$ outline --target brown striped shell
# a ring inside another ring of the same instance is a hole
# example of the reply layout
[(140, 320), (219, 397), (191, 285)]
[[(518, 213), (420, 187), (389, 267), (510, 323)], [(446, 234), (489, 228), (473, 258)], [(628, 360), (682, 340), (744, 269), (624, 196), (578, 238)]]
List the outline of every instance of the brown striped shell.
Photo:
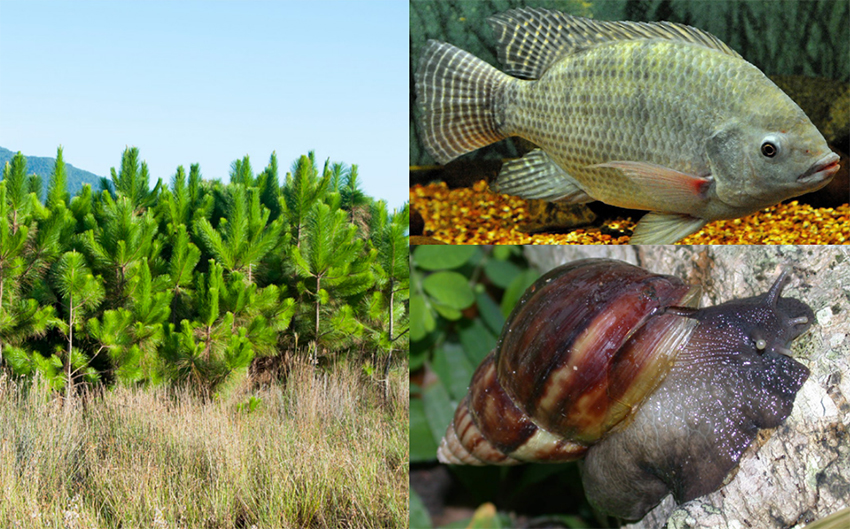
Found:
[(508, 465), (531, 461), (570, 461), (582, 457), (590, 445), (627, 422), (646, 397), (662, 382), (697, 324), (670, 307), (697, 307), (700, 290), (675, 277), (655, 274), (623, 262), (595, 259), (574, 262), (546, 273), (527, 290), (508, 319), (496, 349), (490, 353), (475, 372), (468, 393), (460, 404), (437, 453), (443, 463), (476, 465), (491, 464)]
[(698, 290), (673, 277), (654, 274), (619, 261), (584, 260), (560, 267), (545, 275), (529, 288), (507, 321), (497, 347), (479, 367), (437, 453), (440, 461), (455, 464), (514, 464), (526, 461), (555, 462), (584, 458), (580, 465), (583, 486), (589, 502), (597, 509), (624, 519), (640, 519), (669, 493), (681, 504), (721, 488), (760, 429), (778, 427), (791, 413), (796, 395), (810, 374), (805, 366), (791, 358), (790, 344), (815, 322), (813, 309), (801, 300), (780, 296), (790, 277), (783, 272), (766, 293), (697, 309)]

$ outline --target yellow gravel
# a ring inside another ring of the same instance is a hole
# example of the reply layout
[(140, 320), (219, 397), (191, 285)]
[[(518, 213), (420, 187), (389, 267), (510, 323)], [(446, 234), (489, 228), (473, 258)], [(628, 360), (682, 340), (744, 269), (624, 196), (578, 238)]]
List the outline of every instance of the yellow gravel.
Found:
[[(529, 234), (518, 231), (517, 226), (528, 220), (529, 214), (526, 200), (508, 195), (501, 195), (489, 192), (486, 180), (480, 180), (471, 187), (451, 190), (443, 183), (413, 186), (410, 190), (410, 203), (422, 216), (425, 225), (424, 234), (449, 244), (626, 244), (630, 238), (626, 235), (618, 236), (617, 232), (632, 229), (636, 222), (628, 217), (605, 220), (606, 230), (598, 227), (582, 228), (566, 233), (549, 233)], [(846, 204), (835, 208), (818, 208), (792, 201), (764, 209), (745, 218), (712, 222), (700, 231), (682, 240), (679, 244), (850, 244), (850, 205)], [(614, 231), (612, 236), (604, 231)]]

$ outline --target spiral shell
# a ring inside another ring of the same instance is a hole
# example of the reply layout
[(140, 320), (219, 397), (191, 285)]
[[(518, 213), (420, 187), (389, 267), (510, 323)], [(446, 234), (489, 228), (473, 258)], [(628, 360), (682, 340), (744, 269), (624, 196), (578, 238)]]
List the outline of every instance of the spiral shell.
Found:
[(619, 261), (594, 259), (574, 262), (543, 275), (527, 290), (509, 317), (495, 350), (486, 357), (473, 376), (467, 396), (463, 399), (438, 450), (438, 457), (443, 463), (476, 465), (489, 464), (511, 465), (527, 461), (568, 461), (580, 458), (589, 447), (611, 431), (623, 427), (641, 403), (664, 379), (696, 326), (695, 320), (681, 315), (698, 304), (700, 289), (671, 276), (659, 275)]

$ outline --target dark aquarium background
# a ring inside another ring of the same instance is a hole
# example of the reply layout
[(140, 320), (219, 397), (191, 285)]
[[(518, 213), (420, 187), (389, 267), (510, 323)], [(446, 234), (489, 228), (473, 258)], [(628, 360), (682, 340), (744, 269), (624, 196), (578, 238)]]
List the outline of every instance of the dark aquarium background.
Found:
[[(601, 20), (657, 21), (664, 20), (687, 24), (710, 32), (734, 49), (769, 76), (801, 106), (832, 145), (847, 154), (850, 119), (850, 0), (776, 1), (603, 0), (597, 1), (560, 0), (451, 0), (447, 1), (411, 1), (410, 8), (410, 161), (411, 166), (431, 165), (436, 163), (422, 147), (416, 125), (415, 85), (413, 76), (422, 46), (429, 39), (446, 41), (468, 51), (499, 68), (493, 35), (486, 19), (491, 15), (520, 7), (542, 7)], [(463, 160), (478, 160), (520, 156), (531, 147), (520, 140), (508, 139), (494, 146), (464, 155)]]

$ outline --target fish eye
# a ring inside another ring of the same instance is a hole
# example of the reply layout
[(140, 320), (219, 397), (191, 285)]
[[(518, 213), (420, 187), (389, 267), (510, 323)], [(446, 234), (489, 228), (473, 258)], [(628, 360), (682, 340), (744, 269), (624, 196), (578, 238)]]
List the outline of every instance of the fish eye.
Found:
[(771, 142), (767, 141), (762, 144), (761, 149), (762, 154), (767, 157), (771, 158), (775, 156), (777, 151), (776, 146)]
[(768, 158), (774, 158), (780, 151), (780, 145), (779, 138), (773, 135), (769, 135), (764, 138), (760, 148), (762, 155)]

